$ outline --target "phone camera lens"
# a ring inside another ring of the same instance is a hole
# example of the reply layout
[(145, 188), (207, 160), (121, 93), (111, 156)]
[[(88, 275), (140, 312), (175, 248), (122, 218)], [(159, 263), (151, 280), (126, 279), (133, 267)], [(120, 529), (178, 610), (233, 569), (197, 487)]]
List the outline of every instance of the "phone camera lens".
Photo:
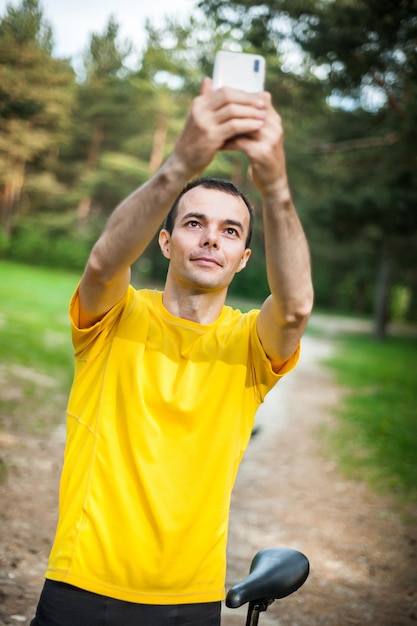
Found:
[(254, 72), (257, 73), (259, 72), (259, 68), (260, 62), (259, 64), (259, 59), (255, 59), (254, 62)]

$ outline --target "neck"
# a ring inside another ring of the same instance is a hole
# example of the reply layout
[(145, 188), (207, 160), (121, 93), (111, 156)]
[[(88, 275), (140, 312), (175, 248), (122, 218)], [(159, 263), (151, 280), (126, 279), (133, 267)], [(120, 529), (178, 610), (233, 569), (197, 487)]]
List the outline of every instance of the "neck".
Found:
[(204, 325), (214, 323), (219, 317), (223, 308), (228, 290), (209, 292), (185, 291), (182, 289), (177, 289), (167, 283), (163, 295), (163, 303), (168, 312), (175, 316)]

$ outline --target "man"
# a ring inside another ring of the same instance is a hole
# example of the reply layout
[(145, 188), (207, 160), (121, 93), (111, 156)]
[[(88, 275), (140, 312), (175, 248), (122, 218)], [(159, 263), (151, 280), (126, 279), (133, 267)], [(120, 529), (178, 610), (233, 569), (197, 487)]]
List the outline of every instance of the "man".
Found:
[[(308, 246), (291, 198), (286, 173), (281, 122), (268, 93), (252, 94), (226, 88), (212, 91), (209, 78), (204, 80), (200, 94), (193, 102), (183, 130), (170, 157), (152, 179), (131, 194), (115, 210), (92, 252), (70, 308), (75, 350), (75, 376), (68, 407), (66, 452), (60, 490), (60, 518), (46, 576), (46, 582), (32, 626), (169, 626), (212, 626), (220, 624), (220, 602), (224, 595), (226, 541), (230, 496), (238, 466), (250, 437), (255, 411), (273, 385), (296, 364), (300, 340), (313, 304)], [(210, 179), (195, 180), (185, 187), (223, 149), (238, 150), (249, 157), (255, 183), (262, 196), (267, 273), (271, 294), (259, 310), (243, 314), (225, 306), (226, 291), (235, 274), (243, 270), (250, 256), (249, 242), (253, 213), (249, 202), (231, 183)], [(169, 263), (164, 291), (134, 290), (130, 285), (130, 266), (143, 252), (171, 207), (158, 241)]]

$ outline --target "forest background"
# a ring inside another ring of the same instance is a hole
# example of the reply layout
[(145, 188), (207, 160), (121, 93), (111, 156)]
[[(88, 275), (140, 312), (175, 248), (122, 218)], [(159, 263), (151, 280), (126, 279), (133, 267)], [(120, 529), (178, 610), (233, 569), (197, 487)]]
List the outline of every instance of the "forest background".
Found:
[[(148, 20), (141, 52), (135, 51), (129, 41), (119, 37), (119, 23), (110, 15), (104, 31), (92, 34), (76, 72), (70, 59), (56, 57), (53, 52), (53, 32), (39, 0), (23, 0), (16, 6), (8, 5), (0, 20), (0, 257), (25, 263), (82, 270), (90, 248), (116, 204), (150, 176), (169, 154), (181, 129), (192, 97), (197, 95), (202, 78), (211, 74), (215, 52), (220, 49), (261, 53), (267, 59), (267, 88), (284, 120), (289, 175), (295, 202), (310, 242), (317, 309), (372, 316), (375, 337), (385, 338), (391, 320), (417, 321), (417, 2), (413, 0), (328, 0), (202, 1), (185, 24), (170, 17), (158, 28)], [(267, 292), (263, 256), (263, 241), (260, 200), (253, 187), (247, 161), (236, 153), (224, 152), (210, 166), (208, 174), (232, 179), (254, 199), (258, 214), (251, 264), (233, 283), (232, 294), (260, 301)], [(133, 269), (137, 283), (161, 284), (167, 265), (154, 241)]]

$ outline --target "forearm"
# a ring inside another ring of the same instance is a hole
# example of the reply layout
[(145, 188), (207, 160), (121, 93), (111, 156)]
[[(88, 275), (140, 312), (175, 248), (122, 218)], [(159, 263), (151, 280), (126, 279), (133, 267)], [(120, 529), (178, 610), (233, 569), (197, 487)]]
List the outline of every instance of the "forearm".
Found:
[(265, 248), (267, 276), (271, 294), (264, 303), (259, 315), (257, 327), (259, 336), (266, 353), (277, 368), (294, 353), (307, 324), (313, 304), (313, 290), (311, 276), (310, 256), (307, 241), (300, 221), (294, 206), (287, 183), (284, 178), (263, 192), (263, 215), (265, 238)]
[(189, 176), (179, 160), (172, 156), (150, 180), (127, 197), (113, 212), (102, 235), (93, 248), (90, 260), (97, 268), (105, 282), (132, 265), (142, 254), (156, 233), (172, 203), (188, 180)]
[(81, 310), (79, 324), (85, 327), (92, 324), (119, 301), (127, 290), (130, 280), (130, 266), (141, 256), (160, 226), (167, 212), (184, 185), (188, 180), (189, 174), (179, 160), (172, 155), (158, 172), (147, 183), (136, 190), (129, 196), (114, 210), (102, 235), (92, 249), (80, 286)]
[(257, 327), (259, 336), (263, 346), (270, 359), (278, 364), (286, 360), (296, 349), (309, 317), (312, 308), (313, 298), (309, 249), (303, 229), (292, 200), (287, 176), (281, 117), (273, 108), (269, 94), (264, 94), (267, 113), (264, 124), (258, 133), (249, 139), (241, 138), (234, 142), (233, 147), (241, 150), (247, 154), (251, 162), (254, 181), (263, 199), (263, 217), (267, 275), (271, 296), (265, 301), (259, 314)]
[(292, 200), (288, 186), (284, 180), (278, 181), (273, 191), (264, 194), (263, 201), (263, 216), (265, 236), (265, 246), (267, 277), (272, 297), (272, 303), (277, 321), (284, 327), (296, 326), (304, 323), (311, 310), (313, 294), (309, 248), (303, 229)]

